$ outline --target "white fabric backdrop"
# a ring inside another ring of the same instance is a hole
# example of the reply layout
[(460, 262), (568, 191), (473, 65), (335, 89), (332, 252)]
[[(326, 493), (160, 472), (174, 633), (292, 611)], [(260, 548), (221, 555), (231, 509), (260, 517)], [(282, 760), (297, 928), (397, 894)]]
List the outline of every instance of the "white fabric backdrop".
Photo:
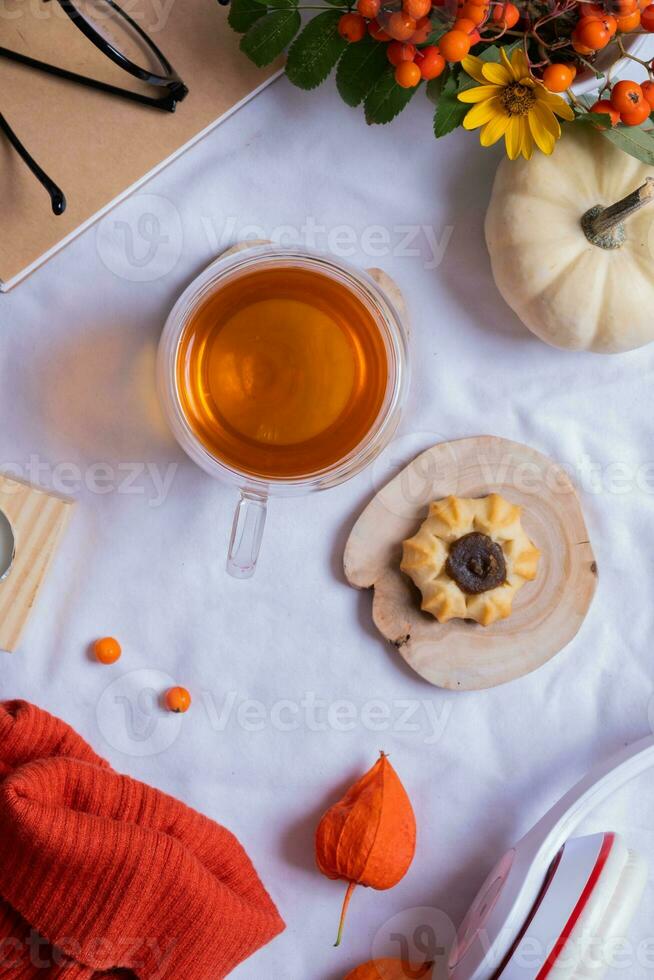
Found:
[[(342, 106), (331, 85), (307, 96), (279, 80), (176, 164), (13, 292), (0, 298), (0, 459), (2, 465), (78, 497), (77, 512), (17, 655), (2, 657), (1, 695), (30, 699), (69, 721), (119, 769), (158, 786), (227, 825), (242, 839), (289, 925), (285, 934), (234, 973), (241, 980), (335, 980), (373, 953), (397, 952), (389, 933), (421, 923), (428, 907), (444, 941), (448, 919), (457, 923), (495, 859), (593, 762), (651, 730), (653, 685), (651, 580), (654, 569), (654, 450), (650, 428), (654, 348), (614, 358), (559, 353), (532, 338), (502, 302), (493, 285), (481, 227), (499, 152), (484, 150), (463, 133), (434, 144), (429, 103), (421, 97), (391, 127), (367, 129), (359, 113)], [(153, 386), (153, 359), (162, 324), (177, 294), (222, 248), (244, 235), (272, 237), (288, 224), (287, 238), (307, 237), (362, 265), (379, 264), (394, 276), (407, 295), (413, 322), (413, 387), (398, 439), (374, 468), (341, 488), (310, 498), (273, 502), (258, 576), (248, 583), (227, 578), (224, 560), (235, 497), (188, 462), (162, 426)], [(493, 691), (457, 695), (433, 689), (410, 672), (372, 628), (370, 597), (347, 588), (341, 570), (342, 549), (350, 526), (379, 483), (433, 441), (489, 432), (525, 442), (569, 465), (584, 487), (583, 502), (601, 573), (598, 594), (585, 627), (567, 650), (534, 675)], [(414, 802), (419, 826), (418, 856), (405, 880), (394, 891), (355, 893), (343, 947), (332, 948), (344, 886), (323, 879), (314, 868), (313, 835), (320, 813), (375, 760), (380, 747), (389, 753)], [(654, 857), (654, 773), (625, 789), (597, 812), (587, 827), (623, 831), (630, 843)], [(654, 890), (650, 886), (615, 977), (638, 979), (654, 976)], [(163, 689), (175, 681), (189, 687), (196, 701), (183, 720), (153, 710), (146, 689)], [(124, 658), (109, 669), (90, 662), (87, 644), (107, 632), (121, 638)], [(447, 245), (438, 265), (432, 243)]]

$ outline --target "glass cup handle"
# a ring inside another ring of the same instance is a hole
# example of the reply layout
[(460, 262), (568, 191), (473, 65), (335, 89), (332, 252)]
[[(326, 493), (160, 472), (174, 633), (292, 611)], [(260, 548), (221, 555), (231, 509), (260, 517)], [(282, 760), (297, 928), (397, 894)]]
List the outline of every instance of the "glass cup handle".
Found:
[(267, 510), (267, 496), (243, 491), (235, 513), (227, 563), (227, 571), (232, 577), (244, 579), (252, 576), (255, 572), (265, 526)]

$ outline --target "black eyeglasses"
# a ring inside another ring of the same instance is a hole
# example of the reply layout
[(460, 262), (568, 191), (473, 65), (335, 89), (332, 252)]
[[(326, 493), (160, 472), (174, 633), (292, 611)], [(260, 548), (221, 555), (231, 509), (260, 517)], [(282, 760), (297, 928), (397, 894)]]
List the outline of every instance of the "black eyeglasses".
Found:
[[(155, 87), (162, 92), (158, 95), (149, 95), (124, 89), (35, 59), (0, 46), (0, 56), (34, 69), (116, 96), (165, 111), (174, 112), (178, 103), (188, 95), (188, 89), (163, 53), (140, 25), (113, 0), (57, 0), (58, 4), (75, 25), (101, 52), (122, 69), (139, 80)], [(66, 199), (63, 192), (38, 164), (23, 145), (5, 117), (0, 112), (0, 128), (36, 178), (49, 194), (54, 215), (62, 215), (66, 207)]]

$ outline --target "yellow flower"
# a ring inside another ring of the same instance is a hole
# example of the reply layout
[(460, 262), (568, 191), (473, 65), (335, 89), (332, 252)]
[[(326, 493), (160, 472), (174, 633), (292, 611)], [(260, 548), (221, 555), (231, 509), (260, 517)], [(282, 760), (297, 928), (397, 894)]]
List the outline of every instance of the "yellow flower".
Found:
[(559, 96), (551, 93), (530, 75), (526, 57), (522, 49), (516, 49), (509, 60), (504, 47), (500, 52), (502, 64), (487, 62), (473, 56), (466, 57), (462, 63), (464, 69), (479, 85), (461, 92), (458, 97), (461, 102), (473, 104), (464, 119), (464, 128), (471, 130), (481, 127), (480, 141), (483, 146), (490, 146), (504, 136), (508, 158), (514, 160), (521, 154), (527, 160), (531, 158), (535, 144), (544, 154), (551, 154), (562, 132), (557, 116), (570, 121), (575, 117), (570, 105)]

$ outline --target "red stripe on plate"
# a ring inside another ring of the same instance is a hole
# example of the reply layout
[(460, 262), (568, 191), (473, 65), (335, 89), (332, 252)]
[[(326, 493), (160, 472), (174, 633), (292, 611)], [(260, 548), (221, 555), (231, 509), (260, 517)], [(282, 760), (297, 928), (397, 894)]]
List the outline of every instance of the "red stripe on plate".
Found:
[(589, 901), (592, 894), (599, 880), (615, 842), (615, 833), (605, 834), (604, 840), (597, 861), (579, 900), (576, 905), (561, 935), (555, 944), (543, 966), (537, 975), (535, 980), (545, 980), (549, 975), (565, 945), (573, 931)]

